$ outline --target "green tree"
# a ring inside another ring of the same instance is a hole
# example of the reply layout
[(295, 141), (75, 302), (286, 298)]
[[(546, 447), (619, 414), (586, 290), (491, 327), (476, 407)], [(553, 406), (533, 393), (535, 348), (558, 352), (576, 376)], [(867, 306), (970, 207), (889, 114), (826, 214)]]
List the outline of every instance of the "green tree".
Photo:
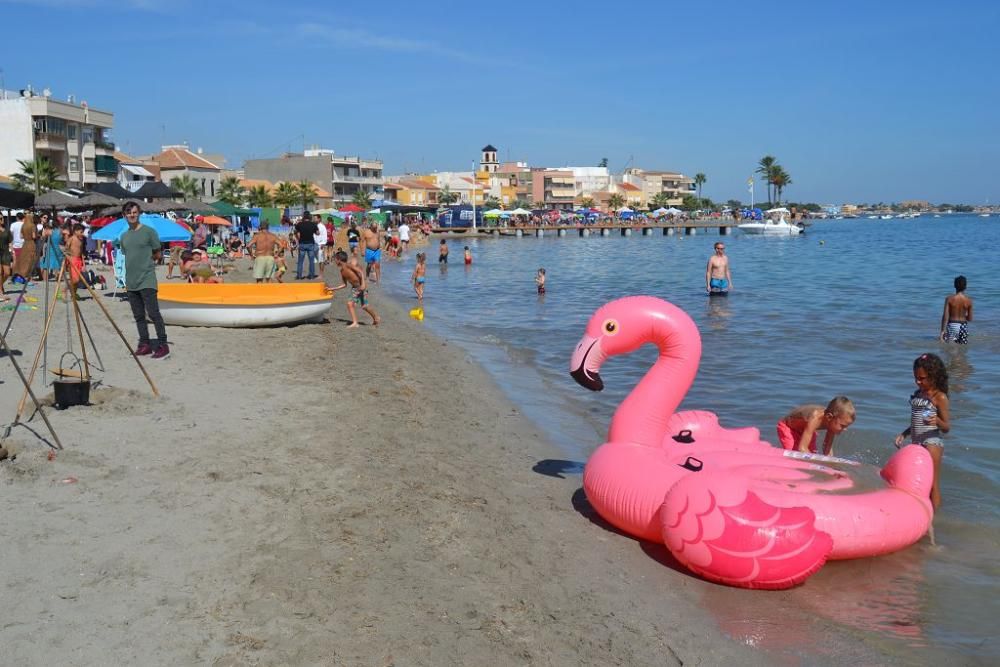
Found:
[(519, 199), (515, 199), (511, 205), (513, 209), (521, 208), (528, 209), (533, 207), (531, 202), (527, 200)]
[(694, 182), (697, 188), (698, 196), (701, 199), (702, 185), (708, 181), (704, 173), (697, 173), (694, 178)]
[(246, 188), (244, 188), (239, 179), (235, 177), (225, 177), (221, 180), (218, 198), (219, 200), (234, 206), (238, 206), (243, 204), (246, 198)]
[(775, 193), (775, 203), (780, 204), (784, 188), (792, 184), (792, 180), (789, 174), (779, 165), (774, 165), (771, 177), (771, 182), (774, 187)]
[(313, 184), (306, 180), (302, 180), (294, 185), (297, 195), (296, 202), (301, 204), (305, 210), (311, 205), (316, 203), (317, 199), (317, 190)]
[(538, 209), (542, 209), (546, 207), (545, 202), (541, 200), (537, 200), (533, 202), (533, 208)]
[(729, 207), (733, 209), (737, 209), (742, 207), (742, 201), (731, 199), (726, 202)]
[(671, 197), (669, 193), (665, 192), (658, 192), (652, 199), (650, 203), (651, 207), (655, 209), (670, 207), (670, 203)]
[(34, 160), (17, 160), (22, 171), (12, 176), (17, 191), (32, 192), (37, 196), (62, 185), (57, 171), (47, 158), (41, 157)]
[(759, 160), (758, 167), (754, 172), (761, 175), (761, 180), (765, 181), (767, 185), (768, 201), (771, 202), (771, 187), (773, 183), (772, 179), (776, 165), (777, 167), (777, 160), (774, 156), (767, 155)]
[(371, 209), (371, 201), (368, 193), (360, 189), (352, 196), (352, 203), (366, 211)]
[(459, 200), (459, 194), (450, 190), (450, 188), (446, 185), (439, 191), (438, 198), (438, 202), (443, 205), (450, 205)]
[(694, 211), (702, 208), (702, 199), (694, 195), (689, 194), (684, 196), (682, 206), (685, 210)]
[(277, 186), (272, 196), (274, 203), (279, 207), (287, 207), (292, 206), (298, 202), (300, 197), (298, 189), (294, 183), (288, 182), (280, 182)]
[(483, 208), (488, 209), (496, 209), (501, 207), (501, 201), (495, 197), (491, 196), (485, 200), (483, 204)]
[(612, 211), (616, 211), (625, 205), (626, 201), (625, 197), (618, 193), (613, 193), (609, 198), (608, 203), (609, 207)]
[(172, 179), (168, 184), (170, 188), (179, 194), (185, 199), (200, 200), (202, 193), (200, 184), (195, 178), (188, 174), (183, 174)]
[(268, 207), (272, 205), (273, 199), (266, 185), (257, 185), (250, 188), (247, 193), (247, 199), (250, 205), (254, 207)]
[(591, 197), (586, 197), (581, 200), (581, 206), (584, 208), (593, 208), (595, 202)]
[(608, 159), (607, 157), (603, 157), (597, 166), (600, 167), (607, 168), (608, 166)]

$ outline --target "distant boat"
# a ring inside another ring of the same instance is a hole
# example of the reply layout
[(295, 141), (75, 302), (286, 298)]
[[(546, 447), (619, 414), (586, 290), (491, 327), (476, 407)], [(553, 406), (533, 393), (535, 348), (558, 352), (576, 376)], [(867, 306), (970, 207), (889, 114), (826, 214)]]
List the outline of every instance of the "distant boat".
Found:
[(894, 217), (890, 214), (885, 214), (880, 216), (879, 215), (879, 219), (886, 220), (891, 219)]
[(768, 218), (763, 220), (750, 222), (738, 225), (738, 228), (746, 234), (784, 236), (797, 235), (802, 233), (803, 227), (797, 224), (792, 224), (787, 222), (784, 216), (789, 210), (782, 208), (768, 210), (767, 213), (776, 213), (781, 215), (778, 221)]
[(878, 216), (876, 215), (870, 215), (866, 217), (869, 219), (878, 219)]
[(941, 217), (940, 214), (934, 214), (933, 217), (935, 218), (939, 218)]
[(986, 218), (990, 217), (990, 214), (988, 213), (983, 213), (979, 214), (979, 217), (983, 217)]

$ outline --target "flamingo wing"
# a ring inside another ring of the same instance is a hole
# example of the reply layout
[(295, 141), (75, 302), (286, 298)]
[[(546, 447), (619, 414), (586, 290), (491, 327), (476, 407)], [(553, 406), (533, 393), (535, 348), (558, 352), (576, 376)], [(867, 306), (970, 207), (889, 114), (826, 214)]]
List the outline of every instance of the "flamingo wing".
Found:
[(780, 589), (792, 587), (802, 582), (823, 566), (834, 545), (831, 536), (815, 527), (815, 514), (808, 507), (778, 507), (766, 502), (749, 490), (746, 479), (734, 474), (710, 476), (696, 474), (685, 477), (669, 490), (660, 512), (662, 535), (666, 546), (681, 563), (706, 579), (739, 587), (758, 589)]

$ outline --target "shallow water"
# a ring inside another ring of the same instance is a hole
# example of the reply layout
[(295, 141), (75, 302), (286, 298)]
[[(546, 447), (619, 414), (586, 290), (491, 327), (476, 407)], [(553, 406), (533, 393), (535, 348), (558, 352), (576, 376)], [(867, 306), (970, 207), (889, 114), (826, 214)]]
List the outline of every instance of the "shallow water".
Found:
[[(705, 266), (717, 234), (633, 236), (457, 239), (450, 241), (452, 264), (441, 268), (431, 260), (427, 276), (424, 325), (467, 348), (529, 417), (537, 421), (571, 461), (583, 462), (601, 442), (613, 411), (655, 359), (653, 346), (608, 361), (602, 369), (606, 391), (592, 394), (574, 383), (568, 374), (569, 357), (592, 312), (607, 301), (629, 294), (650, 294), (667, 299), (689, 312), (702, 333), (703, 353), (699, 373), (680, 409), (710, 409), (728, 426), (758, 426), (764, 438), (775, 443), (774, 423), (791, 408), (805, 402), (825, 403), (836, 394), (847, 394), (857, 405), (858, 420), (835, 444), (836, 455), (880, 465), (894, 452), (892, 437), (908, 425), (908, 397), (913, 388), (911, 361), (922, 352), (936, 352), (946, 360), (951, 377), (952, 430), (946, 440), (942, 487), (944, 503), (935, 523), (938, 546), (923, 542), (894, 556), (829, 564), (803, 587), (777, 595), (710, 587), (704, 597), (724, 631), (743, 641), (799, 655), (804, 646), (835, 659), (853, 658), (841, 645), (827, 647), (822, 628), (831, 621), (876, 645), (884, 643), (902, 659), (940, 652), (988, 662), (1000, 656), (994, 621), (1000, 614), (1000, 508), (995, 501), (1000, 484), (1000, 412), (988, 409), (1000, 383), (1000, 292), (991, 273), (1000, 268), (1000, 217), (945, 216), (893, 221), (848, 220), (818, 222), (799, 238), (724, 237), (736, 287), (728, 298), (707, 298), (703, 291)], [(966, 274), (976, 310), (968, 347), (940, 344), (936, 339), (944, 299), (956, 274)], [(386, 265), (385, 289), (406, 302), (413, 294), (409, 281), (413, 255)], [(534, 272), (546, 267), (548, 294), (535, 295)], [(473, 267), (460, 264), (464, 244), (473, 248)]]

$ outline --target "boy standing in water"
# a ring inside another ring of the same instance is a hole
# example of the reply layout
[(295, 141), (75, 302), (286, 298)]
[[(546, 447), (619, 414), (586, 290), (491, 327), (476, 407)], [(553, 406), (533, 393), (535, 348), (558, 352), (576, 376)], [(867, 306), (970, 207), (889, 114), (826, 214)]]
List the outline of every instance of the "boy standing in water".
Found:
[(945, 300), (941, 322), (940, 341), (950, 341), (960, 344), (967, 344), (968, 328), (968, 322), (973, 319), (973, 304), (971, 298), (964, 293), (967, 285), (967, 281), (965, 276), (960, 275), (954, 279), (955, 294), (949, 296)]
[(372, 317), (372, 326), (378, 326), (380, 319), (375, 311), (368, 305), (367, 296), (367, 283), (364, 271), (349, 264), (347, 254), (341, 250), (335, 253), (334, 259), (342, 278), (343, 283), (336, 287), (328, 288), (333, 292), (348, 287), (348, 283), (352, 288), (352, 295), (346, 304), (353, 323), (347, 328), (355, 328), (359, 326), (355, 305), (356, 304)]
[(448, 257), (449, 249), (446, 240), (442, 239), (439, 245), (439, 263), (448, 263)]
[(822, 453), (828, 456), (832, 455), (833, 440), (837, 436), (855, 422), (856, 414), (853, 403), (846, 396), (836, 396), (824, 409), (821, 405), (811, 404), (803, 405), (796, 408), (777, 423), (778, 440), (784, 449), (816, 453), (816, 435), (819, 430), (826, 430)]
[(546, 272), (544, 268), (539, 268), (536, 274), (535, 280), (537, 288), (537, 293), (541, 295), (546, 293), (546, 289), (545, 285), (546, 279)]
[(718, 293), (731, 291), (733, 288), (730, 267), (728, 258), (725, 254), (725, 244), (717, 241), (714, 245), (715, 254), (709, 258), (706, 270), (705, 278), (706, 282), (706, 290), (709, 294), (714, 292)]

